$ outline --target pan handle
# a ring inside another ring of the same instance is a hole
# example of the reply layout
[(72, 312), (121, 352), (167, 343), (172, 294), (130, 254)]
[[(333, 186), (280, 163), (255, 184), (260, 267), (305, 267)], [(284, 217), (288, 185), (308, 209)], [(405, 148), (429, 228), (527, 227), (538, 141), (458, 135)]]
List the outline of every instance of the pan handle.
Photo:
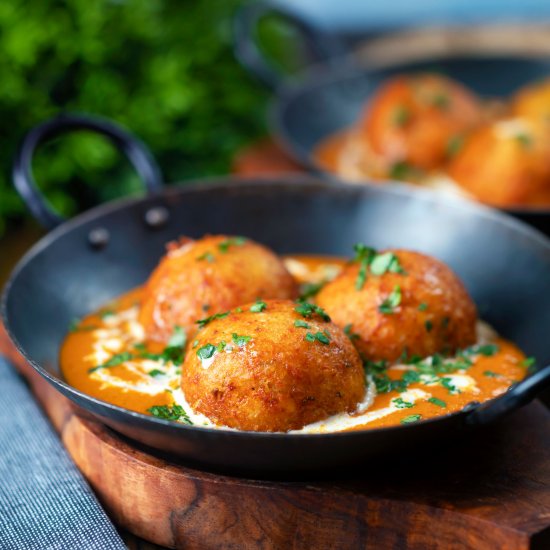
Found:
[(512, 386), (506, 393), (495, 399), (487, 402), (478, 406), (470, 412), (466, 418), (466, 423), (474, 425), (484, 425), (504, 416), (513, 411), (527, 404), (537, 397), (540, 392), (550, 387), (550, 365), (539, 370), (522, 381)]
[(14, 186), (33, 215), (45, 228), (51, 229), (63, 222), (64, 218), (55, 212), (39, 190), (32, 174), (32, 159), (37, 146), (48, 139), (73, 130), (91, 130), (103, 135), (110, 139), (127, 157), (137, 172), (148, 193), (155, 193), (163, 187), (161, 172), (156, 162), (147, 147), (136, 137), (119, 125), (109, 120), (94, 116), (67, 113), (59, 115), (32, 128), (24, 137), (14, 159), (12, 171)]
[(270, 89), (277, 89), (283, 79), (281, 73), (272, 66), (264, 56), (257, 42), (257, 36), (258, 24), (263, 17), (272, 14), (280, 15), (297, 28), (309, 46), (309, 48), (317, 60), (331, 65), (337, 60), (341, 61), (348, 51), (345, 45), (333, 34), (322, 31), (292, 11), (286, 10), (268, 1), (264, 2), (250, 2), (237, 11), (233, 21), (234, 51), (237, 58), (244, 67)]

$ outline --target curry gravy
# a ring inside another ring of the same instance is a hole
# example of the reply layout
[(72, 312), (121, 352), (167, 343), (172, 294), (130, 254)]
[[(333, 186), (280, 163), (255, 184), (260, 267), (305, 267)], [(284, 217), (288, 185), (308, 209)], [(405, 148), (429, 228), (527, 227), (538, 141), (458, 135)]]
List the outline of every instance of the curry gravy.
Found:
[[(478, 344), (452, 358), (433, 357), (411, 363), (403, 360), (384, 368), (375, 367), (368, 369), (366, 395), (353, 415), (343, 413), (307, 426), (297, 432), (312, 433), (365, 429), (413, 422), (458, 411), (472, 401), (485, 401), (501, 394), (512, 384), (524, 378), (527, 372), (525, 357), (516, 346), (496, 336), (488, 326), (478, 322)], [(138, 288), (127, 293), (114, 302), (76, 322), (63, 344), (60, 355), (61, 369), (67, 382), (84, 393), (127, 409), (143, 413), (154, 407), (180, 405), (185, 411), (185, 422), (201, 426), (214, 426), (207, 418), (191, 410), (180, 387), (181, 363), (183, 336), (173, 341), (171, 352), (159, 343), (145, 340), (143, 329), (137, 320), (142, 290)], [(300, 283), (322, 283), (336, 276), (346, 261), (335, 258), (304, 256), (284, 258), (288, 269)], [(407, 384), (398, 382), (406, 378)]]

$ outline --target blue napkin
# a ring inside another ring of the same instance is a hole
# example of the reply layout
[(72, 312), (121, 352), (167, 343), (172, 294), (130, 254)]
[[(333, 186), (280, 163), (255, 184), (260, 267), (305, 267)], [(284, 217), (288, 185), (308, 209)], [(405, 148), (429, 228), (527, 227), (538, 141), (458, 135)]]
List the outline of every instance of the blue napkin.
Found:
[(84, 479), (70, 458), (22, 379), (5, 359), (0, 356), (0, 549), (5, 550), (47, 549), (78, 550), (97, 549), (125, 549), (125, 545)]

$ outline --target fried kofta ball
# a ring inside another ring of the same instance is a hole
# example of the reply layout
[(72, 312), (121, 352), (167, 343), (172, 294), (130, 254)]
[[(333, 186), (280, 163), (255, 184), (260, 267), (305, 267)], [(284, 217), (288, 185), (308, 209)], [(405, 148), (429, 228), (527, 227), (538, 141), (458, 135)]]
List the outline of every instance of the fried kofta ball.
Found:
[(328, 316), (314, 305), (283, 300), (267, 300), (242, 306), (222, 318), (214, 319), (197, 333), (195, 340), (188, 350), (182, 369), (182, 390), (192, 410), (203, 414), (215, 423), (242, 430), (277, 432), (299, 429), (308, 424), (325, 419), (334, 414), (355, 411), (358, 403), (364, 398), (366, 389), (364, 372), (361, 360), (353, 345), (341, 329), (327, 320)]
[(367, 106), (360, 125), (360, 131), (375, 153), (383, 157), (391, 168), (388, 174), (391, 178), (397, 167), (406, 166), (423, 170), (431, 170), (438, 167), (447, 159), (448, 153), (457, 139), (478, 124), (482, 117), (480, 103), (477, 97), (461, 84), (441, 75), (429, 74), (396, 76), (381, 86)]
[(224, 311), (259, 298), (274, 298), (291, 299), (297, 296), (297, 285), (280, 258), (267, 248), (249, 239), (220, 235), (205, 237), (199, 240), (183, 239), (170, 245), (168, 251), (150, 277), (146, 285), (140, 311), (139, 318), (148, 338), (163, 342), (167, 341), (176, 326), (181, 326), (191, 334), (196, 328), (196, 321), (220, 311)]
[(356, 247), (358, 257), (335, 280), (325, 286), (317, 295), (316, 303), (328, 312), (335, 323), (345, 328), (363, 357), (372, 361), (394, 361), (404, 355), (425, 357), (439, 352), (449, 352), (473, 344), (476, 339), (476, 307), (458, 277), (443, 263), (427, 255), (405, 250), (395, 250), (378, 253), (366, 247)]
[(523, 205), (550, 205), (550, 127), (531, 119), (523, 118), (515, 118), (499, 121), (481, 128), (472, 133), (448, 166), (448, 173), (451, 178), (476, 199), (493, 206), (508, 207)]
[(543, 123), (550, 124), (550, 78), (542, 81), (526, 86), (516, 93), (512, 100), (512, 113), (517, 117), (523, 117), (532, 119)]

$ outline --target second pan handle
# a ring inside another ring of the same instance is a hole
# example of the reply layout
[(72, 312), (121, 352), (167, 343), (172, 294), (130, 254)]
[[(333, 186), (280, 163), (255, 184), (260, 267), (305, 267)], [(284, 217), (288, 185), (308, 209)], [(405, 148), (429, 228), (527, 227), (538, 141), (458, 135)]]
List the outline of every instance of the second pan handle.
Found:
[(32, 161), (35, 151), (39, 144), (55, 136), (74, 130), (91, 130), (103, 135), (110, 139), (127, 157), (135, 169), (148, 192), (153, 194), (163, 188), (161, 172), (149, 149), (139, 139), (117, 124), (107, 119), (81, 114), (62, 114), (32, 128), (24, 137), (14, 159), (12, 171), (14, 186), (33, 215), (45, 228), (50, 229), (63, 222), (64, 218), (57, 213), (46, 200), (36, 185), (32, 172)]
[(310, 48), (317, 61), (332, 64), (336, 59), (341, 60), (348, 52), (343, 42), (334, 35), (321, 30), (293, 12), (288, 11), (270, 2), (264, 2), (250, 2), (239, 10), (236, 14), (233, 23), (235, 55), (245, 68), (271, 89), (276, 89), (281, 83), (283, 79), (281, 75), (264, 56), (259, 46), (257, 33), (260, 20), (267, 15), (274, 14), (280, 15), (298, 29)]

